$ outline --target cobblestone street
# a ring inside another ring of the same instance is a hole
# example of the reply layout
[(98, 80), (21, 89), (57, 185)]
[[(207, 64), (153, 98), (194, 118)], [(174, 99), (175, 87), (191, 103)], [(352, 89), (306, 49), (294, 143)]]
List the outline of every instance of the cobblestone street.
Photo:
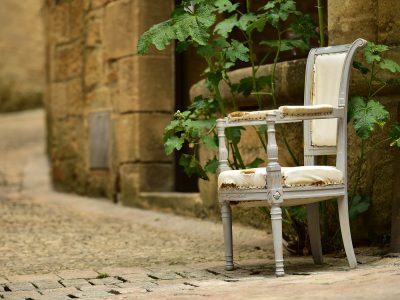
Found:
[(234, 247), (237, 269), (232, 272), (224, 271), (222, 224), (163, 213), (123, 207), (105, 201), (54, 192), (49, 186), (48, 169), (43, 142), (45, 138), (43, 110), (0, 116), (0, 299), (134, 299), (141, 298), (158, 299), (177, 298), (278, 299), (309, 299), (310, 295), (315, 299), (335, 299), (340, 295), (345, 299), (400, 299), (399, 279), (400, 271), (400, 259), (396, 257), (383, 257), (381, 248), (355, 249), (360, 264), (357, 270), (349, 270), (343, 255), (338, 257), (328, 256), (323, 266), (315, 266), (310, 257), (292, 257), (285, 253), (287, 276), (283, 278), (275, 278), (271, 235), (262, 231), (234, 224)]

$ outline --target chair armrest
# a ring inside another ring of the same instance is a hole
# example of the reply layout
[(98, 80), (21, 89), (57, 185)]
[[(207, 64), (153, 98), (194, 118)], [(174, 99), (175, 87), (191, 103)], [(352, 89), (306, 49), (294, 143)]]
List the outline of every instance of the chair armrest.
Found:
[(336, 108), (330, 105), (311, 105), (307, 106), (283, 106), (279, 107), (278, 112), (277, 119), (277, 123), (293, 122), (297, 122), (305, 120), (320, 119), (343, 118), (345, 115), (345, 111), (343, 107)]

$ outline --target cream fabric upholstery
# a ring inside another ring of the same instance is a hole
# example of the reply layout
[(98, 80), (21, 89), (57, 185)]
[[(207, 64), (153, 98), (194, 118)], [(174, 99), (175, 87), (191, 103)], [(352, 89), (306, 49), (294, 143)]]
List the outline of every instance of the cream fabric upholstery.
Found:
[(233, 112), (228, 115), (228, 120), (232, 122), (237, 121), (242, 121), (257, 120), (261, 120), (266, 119), (266, 116), (268, 112), (271, 112), (271, 110), (263, 110), (261, 111), (255, 111), (247, 112), (241, 111)]
[[(338, 54), (331, 54), (317, 55), (315, 60), (314, 69), (314, 79), (312, 99), (313, 105), (328, 104), (338, 108), (339, 91), (340, 87), (340, 81), (346, 55), (346, 53), (340, 53)], [(326, 119), (322, 120), (312, 120), (312, 144), (315, 146), (336, 146), (337, 142), (337, 119)]]
[(324, 104), (320, 105), (298, 106), (283, 106), (279, 107), (279, 110), (281, 114), (285, 117), (286, 116), (312, 116), (326, 114), (331, 114), (333, 110), (334, 107), (331, 105)]
[[(335, 167), (327, 166), (302, 166), (300, 167), (282, 167), (281, 171), (282, 177), (282, 185), (285, 187), (305, 186), (318, 185), (324, 185), (343, 184), (343, 173)], [(221, 172), (218, 178), (218, 189), (261, 189), (265, 188), (266, 182), (266, 168), (260, 168), (241, 170), (232, 170)]]

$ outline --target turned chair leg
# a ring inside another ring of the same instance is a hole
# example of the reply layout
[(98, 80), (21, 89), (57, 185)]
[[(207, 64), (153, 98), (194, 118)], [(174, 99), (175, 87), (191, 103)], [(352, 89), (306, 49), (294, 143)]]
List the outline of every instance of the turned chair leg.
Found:
[(221, 207), (221, 211), (223, 226), (224, 237), (225, 251), (226, 266), (226, 270), (230, 271), (234, 269), (233, 258), (233, 248), (232, 229), (232, 225), (231, 208), (228, 202), (224, 202)]
[(343, 242), (347, 258), (349, 265), (351, 268), (355, 268), (357, 265), (357, 263), (353, 247), (350, 229), (349, 218), (348, 207), (348, 203), (347, 194), (346, 196), (340, 197), (338, 199), (338, 208), (340, 225)]
[(310, 241), (311, 248), (313, 259), (315, 264), (323, 264), (323, 260), (321, 240), (320, 230), (319, 207), (319, 202), (306, 205), (307, 209), (307, 213), (308, 229)]
[(276, 271), (276, 276), (281, 277), (279, 276), (284, 276), (283, 252), (282, 237), (282, 211), (279, 205), (272, 205), (271, 210), (271, 217), (272, 229), (274, 248), (275, 259)]

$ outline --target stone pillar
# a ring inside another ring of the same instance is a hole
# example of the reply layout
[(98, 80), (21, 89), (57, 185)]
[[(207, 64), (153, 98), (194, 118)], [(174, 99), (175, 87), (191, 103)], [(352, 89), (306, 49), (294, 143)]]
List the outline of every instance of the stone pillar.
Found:
[[(376, 43), (382, 43), (391, 46), (391, 50), (387, 53), (388, 57), (400, 63), (400, 21), (396, 14), (400, 9), (400, 1), (396, 0), (328, 0), (328, 19), (329, 45), (349, 43), (360, 37)], [(361, 189), (364, 193), (372, 195), (372, 204), (367, 214), (368, 220), (364, 219), (365, 226), (354, 226), (353, 230), (360, 239), (381, 239), (390, 232), (390, 222), (392, 214), (392, 240), (396, 245), (395, 249), (400, 250), (400, 239), (399, 235), (400, 221), (400, 204), (397, 190), (400, 185), (400, 178), (397, 174), (398, 168), (399, 150), (385, 144), (376, 149), (368, 152), (366, 168), (362, 180)], [(377, 97), (390, 113), (391, 119), (382, 131), (378, 129), (369, 142), (369, 146), (387, 137), (389, 129), (395, 122), (400, 113), (399, 108), (400, 97), (399, 89), (387, 89), (381, 93)], [(353, 164), (358, 154), (358, 144), (354, 132), (350, 131), (349, 136), (349, 165)], [(367, 91), (359, 89), (353, 89), (357, 94), (365, 95)]]
[[(141, 57), (136, 54), (136, 44), (141, 34), (153, 25), (169, 18), (174, 4), (173, 0), (144, 1), (140, 0), (68, 0), (54, 1), (46, 0), (47, 65), (47, 103), (49, 134), (49, 148), (52, 164), (54, 181), (60, 188), (91, 195), (102, 195), (127, 204), (132, 204), (138, 201), (140, 192), (159, 191), (171, 191), (174, 186), (174, 168), (172, 159), (164, 154), (162, 135), (164, 126), (169, 122), (174, 110), (175, 92), (174, 54), (171, 47), (163, 53), (152, 49), (149, 55)], [(106, 159), (102, 169), (91, 166), (91, 159), (98, 149), (93, 148), (91, 139), (97, 138), (95, 134), (103, 132), (90, 127), (97, 126), (91, 117), (98, 113), (108, 117), (101, 119), (108, 124), (99, 124), (99, 128), (107, 128), (107, 134), (101, 137), (108, 146), (104, 148), (107, 153), (100, 156)]]

